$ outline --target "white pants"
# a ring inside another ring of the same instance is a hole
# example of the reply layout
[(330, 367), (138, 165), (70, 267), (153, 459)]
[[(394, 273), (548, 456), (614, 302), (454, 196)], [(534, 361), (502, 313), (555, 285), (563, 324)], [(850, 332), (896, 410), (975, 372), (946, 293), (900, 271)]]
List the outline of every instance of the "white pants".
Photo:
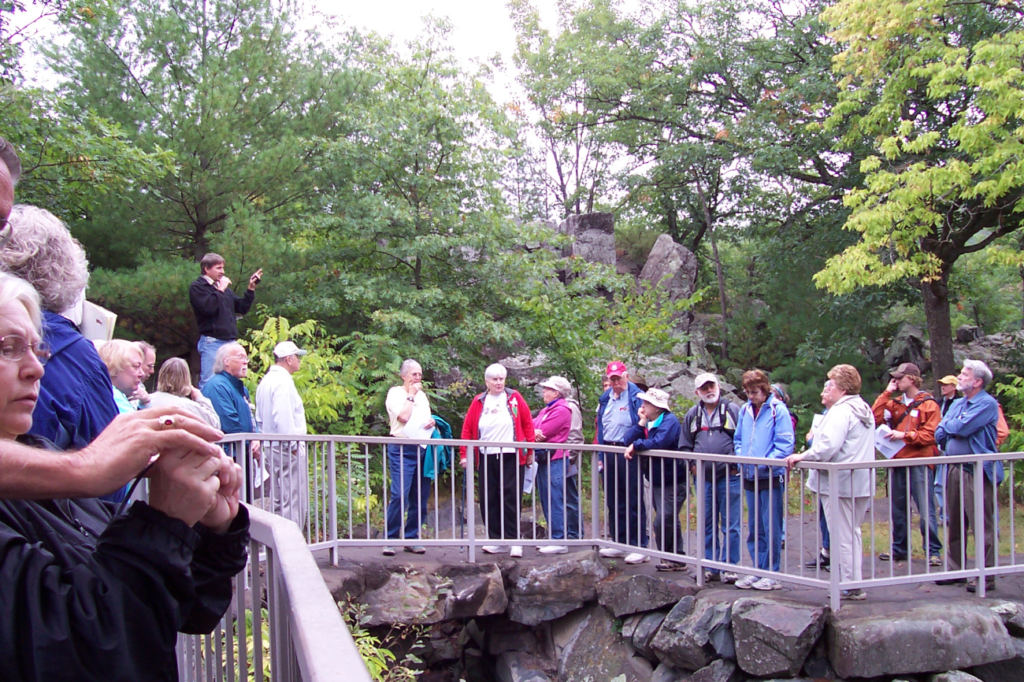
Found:
[[(265, 453), (269, 449), (270, 469), (269, 494), (271, 498), (271, 512), (293, 521), (298, 525), (300, 530), (305, 530), (308, 518), (308, 505), (307, 460), (305, 448), (301, 443), (296, 449), (293, 442), (264, 442)], [(268, 490), (268, 484), (264, 481), (264, 495)]]
[(863, 551), (861, 525), (868, 509), (870, 498), (866, 497), (850, 498), (823, 494), (821, 498), (830, 534), (830, 553), (832, 570), (840, 569), (840, 582), (861, 581), (862, 575)]

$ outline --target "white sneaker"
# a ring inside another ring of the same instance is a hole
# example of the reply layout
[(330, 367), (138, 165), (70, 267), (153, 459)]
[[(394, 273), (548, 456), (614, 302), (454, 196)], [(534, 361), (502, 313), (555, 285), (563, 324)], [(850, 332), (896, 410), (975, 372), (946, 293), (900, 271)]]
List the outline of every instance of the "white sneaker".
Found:
[(568, 546), (543, 546), (538, 549), (540, 554), (549, 555), (564, 554), (568, 552)]
[(523, 546), (512, 546), (510, 552), (510, 558), (521, 558), (523, 555)]
[(737, 582), (739, 578), (737, 574), (733, 572), (723, 572), (721, 575), (721, 582), (724, 584), (733, 584)]
[(481, 551), (488, 554), (495, 554), (504, 553), (505, 548), (501, 546), (481, 546)]
[(637, 553), (630, 553), (625, 557), (624, 562), (627, 564), (639, 564), (647, 562), (651, 559), (648, 555)]
[(750, 589), (754, 584), (760, 580), (759, 576), (749, 575), (741, 579), (736, 582), (735, 585), (738, 589)]
[(599, 550), (599, 555), (603, 557), (610, 558), (617, 558), (621, 557), (625, 555), (624, 551), (619, 549), (606, 547)]
[(758, 580), (750, 586), (754, 589), (764, 591), (768, 591), (781, 589), (782, 585), (779, 581), (765, 577)]

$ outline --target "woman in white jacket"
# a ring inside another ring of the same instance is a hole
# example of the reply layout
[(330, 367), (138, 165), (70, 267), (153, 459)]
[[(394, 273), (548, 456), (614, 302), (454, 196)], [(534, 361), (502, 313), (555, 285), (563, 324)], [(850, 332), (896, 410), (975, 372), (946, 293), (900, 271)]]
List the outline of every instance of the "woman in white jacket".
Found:
[[(831, 391), (829, 398), (833, 403), (815, 432), (811, 450), (787, 457), (786, 462), (789, 468), (801, 461), (845, 463), (869, 462), (875, 459), (874, 441), (875, 425), (871, 408), (859, 395), (862, 383), (859, 373), (852, 365), (841, 364), (832, 368), (827, 375), (831, 381), (825, 390)], [(863, 555), (861, 525), (874, 492), (874, 476), (872, 468), (828, 472), (812, 470), (808, 477), (808, 488), (818, 493), (823, 505), (831, 537), (831, 548), (833, 571), (838, 560), (841, 582), (861, 581)], [(862, 589), (842, 590), (843, 599), (863, 600), (866, 595)]]

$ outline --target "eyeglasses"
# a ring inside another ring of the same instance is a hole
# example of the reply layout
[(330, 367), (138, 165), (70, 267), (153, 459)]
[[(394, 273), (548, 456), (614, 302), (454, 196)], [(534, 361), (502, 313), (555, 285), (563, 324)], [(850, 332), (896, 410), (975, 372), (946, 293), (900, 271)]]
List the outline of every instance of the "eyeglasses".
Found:
[(31, 351), (36, 357), (41, 364), (45, 364), (51, 356), (51, 350), (49, 344), (42, 341), (30, 344), (25, 338), (19, 335), (7, 335), (0, 338), (0, 358), (6, 361), (13, 362), (20, 362), (25, 356), (27, 352)]

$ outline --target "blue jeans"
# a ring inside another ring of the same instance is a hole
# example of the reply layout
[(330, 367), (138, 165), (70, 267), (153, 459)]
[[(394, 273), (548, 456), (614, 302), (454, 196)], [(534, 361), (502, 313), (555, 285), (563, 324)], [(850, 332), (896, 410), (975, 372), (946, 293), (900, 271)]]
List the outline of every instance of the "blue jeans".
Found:
[(895, 558), (906, 558), (909, 553), (907, 478), (907, 472), (910, 471), (910, 493), (917, 507), (920, 518), (920, 530), (923, 541), (927, 531), (928, 556), (942, 556), (942, 544), (938, 536), (937, 523), (933, 498), (934, 494), (932, 472), (926, 465), (891, 469), (890, 492), (892, 527), (892, 551)]
[(648, 547), (647, 520), (646, 507), (643, 500), (643, 488), (638, 456), (627, 461), (622, 453), (605, 453), (603, 474), (608, 515), (608, 522), (613, 542), (640, 547)]
[(757, 482), (757, 490), (745, 490), (748, 509), (748, 536), (747, 541), (748, 551), (757, 568), (764, 570), (779, 571), (783, 536), (782, 523), (784, 512), (784, 489), (781, 485), (771, 486), (773, 479), (762, 479)]
[[(736, 564), (740, 562), (741, 488), (740, 476), (736, 474), (705, 480), (704, 502), (705, 506), (705, 559)], [(710, 569), (713, 573), (718, 574), (718, 569)]]
[(582, 528), (580, 519), (579, 478), (577, 474), (573, 474), (567, 478), (566, 493), (567, 497), (566, 501), (567, 515), (567, 533), (569, 539), (578, 539), (582, 537)]
[(404, 536), (407, 539), (418, 538), (421, 525), (427, 518), (427, 506), (432, 480), (422, 476), (419, 447), (415, 445), (387, 445), (389, 477), (391, 477), (390, 494), (386, 515), (387, 539), (397, 539), (402, 525), (402, 516), (406, 517)]
[(224, 345), (233, 341), (228, 340), (224, 340), (202, 335), (199, 339), (197, 347), (201, 357), (201, 369), (200, 380), (197, 388), (201, 391), (213, 373), (213, 368), (217, 351)]
[(830, 534), (825, 513), (824, 511), (823, 504), (819, 498), (819, 526), (822, 540), (821, 541), (822, 548), (826, 551), (830, 551)]
[[(578, 521), (579, 494), (576, 489), (577, 476), (566, 478), (567, 458), (561, 458), (539, 462), (537, 474), (537, 493), (540, 497), (543, 510), (550, 527), (549, 538), (557, 540), (579, 538)], [(568, 503), (571, 498), (575, 498), (576, 513), (574, 518)], [(570, 522), (567, 530), (566, 520)]]
[(937, 524), (943, 524), (946, 520), (945, 507), (945, 488), (947, 465), (944, 464), (935, 466), (934, 471), (933, 481), (935, 512)]

